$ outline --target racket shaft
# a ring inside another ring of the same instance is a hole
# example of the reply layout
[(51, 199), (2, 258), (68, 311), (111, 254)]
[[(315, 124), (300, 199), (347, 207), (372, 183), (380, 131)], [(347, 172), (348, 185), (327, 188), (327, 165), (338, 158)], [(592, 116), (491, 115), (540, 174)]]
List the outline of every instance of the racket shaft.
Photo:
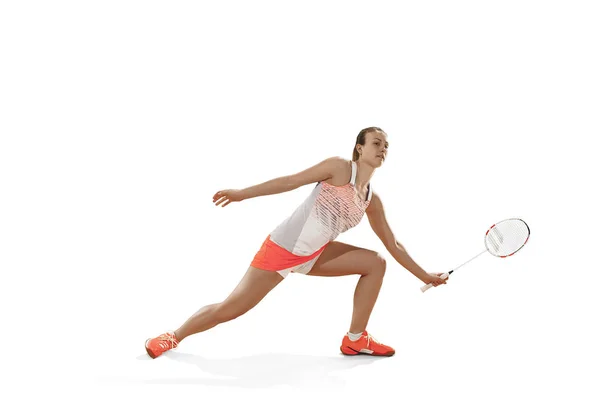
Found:
[[(441, 275), (441, 279), (446, 279), (449, 275), (463, 266), (485, 253), (489, 251), (486, 249), (469, 260), (450, 271)], [(428, 284), (421, 287), (421, 291), (424, 292), (434, 286), (432, 284)]]

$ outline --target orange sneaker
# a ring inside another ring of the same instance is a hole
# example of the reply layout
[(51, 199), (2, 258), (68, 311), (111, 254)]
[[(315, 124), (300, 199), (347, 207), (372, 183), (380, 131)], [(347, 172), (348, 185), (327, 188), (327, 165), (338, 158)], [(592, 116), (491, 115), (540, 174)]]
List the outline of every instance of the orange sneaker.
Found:
[(383, 344), (378, 341), (366, 331), (364, 331), (359, 339), (355, 341), (351, 341), (347, 333), (344, 337), (340, 349), (343, 354), (350, 355), (365, 354), (375, 356), (391, 356), (395, 354), (395, 350), (391, 347)]
[(159, 356), (165, 352), (169, 350), (173, 349), (177, 347), (179, 343), (174, 334), (174, 332), (167, 332), (155, 338), (149, 339), (145, 342), (145, 347), (148, 354), (153, 359)]

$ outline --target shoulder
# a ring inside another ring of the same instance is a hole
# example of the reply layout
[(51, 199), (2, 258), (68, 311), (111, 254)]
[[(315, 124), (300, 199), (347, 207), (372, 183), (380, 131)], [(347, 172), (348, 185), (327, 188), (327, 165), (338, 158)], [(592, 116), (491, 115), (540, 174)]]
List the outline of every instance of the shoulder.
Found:
[(340, 175), (343, 175), (345, 168), (349, 170), (348, 165), (348, 160), (343, 159), (342, 157), (328, 157), (306, 169), (297, 173), (287, 176), (288, 181), (292, 183), (292, 187), (299, 187), (311, 183), (325, 181), (338, 180)]
[(337, 167), (341, 168), (346, 167), (351, 164), (351, 160), (345, 158), (340, 156), (333, 156), (325, 159), (322, 161), (327, 163), (333, 167)]
[(323, 159), (319, 164), (323, 165), (331, 172), (332, 176), (348, 174), (351, 169), (352, 165), (352, 161), (343, 157), (337, 156), (334, 156)]
[(336, 186), (340, 186), (346, 184), (350, 180), (352, 168), (352, 161), (343, 157), (337, 156), (332, 157), (328, 158), (324, 161), (328, 164), (331, 175), (327, 182)]
[(368, 207), (367, 206), (366, 212), (367, 214), (372, 215), (379, 213), (383, 213), (384, 209), (382, 201), (380, 195), (375, 191), (373, 191), (371, 195), (371, 200)]

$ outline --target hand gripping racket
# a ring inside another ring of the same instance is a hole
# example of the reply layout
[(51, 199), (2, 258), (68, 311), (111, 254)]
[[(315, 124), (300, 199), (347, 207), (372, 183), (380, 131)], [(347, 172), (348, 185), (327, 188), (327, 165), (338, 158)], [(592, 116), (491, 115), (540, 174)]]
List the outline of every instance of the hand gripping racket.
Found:
[[(511, 256), (521, 249), (528, 241), (530, 234), (529, 226), (522, 220), (517, 218), (512, 218), (504, 220), (493, 225), (489, 228), (485, 235), (484, 241), (486, 249), (468, 261), (448, 272), (441, 275), (440, 278), (444, 279), (464, 265), (485, 253), (488, 252), (495, 256), (503, 258)], [(421, 287), (423, 293), (434, 285), (428, 284)]]

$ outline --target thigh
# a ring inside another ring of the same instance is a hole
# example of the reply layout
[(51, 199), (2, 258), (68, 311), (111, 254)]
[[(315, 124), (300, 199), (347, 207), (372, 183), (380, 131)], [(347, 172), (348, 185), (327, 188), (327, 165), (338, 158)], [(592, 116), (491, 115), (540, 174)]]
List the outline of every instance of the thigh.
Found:
[(236, 287), (222, 304), (228, 307), (246, 309), (250, 309), (260, 302), (269, 292), (283, 280), (282, 276), (276, 272), (264, 270), (250, 266), (241, 280)]
[(385, 268), (385, 259), (378, 253), (372, 250), (362, 248), (340, 242), (334, 241), (327, 245), (315, 264), (307, 275), (322, 276), (341, 276), (357, 274), (364, 275), (371, 273), (375, 269), (380, 269)]

